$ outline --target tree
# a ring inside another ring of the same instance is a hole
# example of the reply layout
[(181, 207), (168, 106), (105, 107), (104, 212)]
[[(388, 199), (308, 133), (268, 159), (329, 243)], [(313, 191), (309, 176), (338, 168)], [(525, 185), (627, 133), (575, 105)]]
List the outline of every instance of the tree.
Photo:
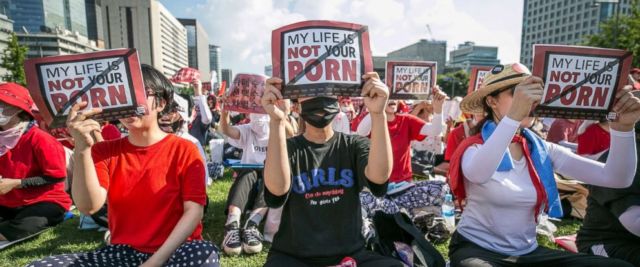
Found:
[(1, 67), (7, 70), (7, 74), (2, 77), (4, 81), (9, 82), (14, 82), (22, 85), (26, 85), (25, 75), (24, 68), (24, 63), (28, 49), (26, 46), (19, 45), (17, 37), (14, 32), (11, 36), (8, 46), (3, 52), (2, 57), (2, 62), (0, 63), (0, 67)]
[(600, 31), (593, 35), (589, 35), (585, 36), (584, 45), (597, 47), (622, 49), (627, 50), (633, 53), (633, 66), (640, 66), (640, 1), (634, 0), (631, 4), (631, 11), (629, 15), (618, 14), (617, 24), (615, 16), (612, 17), (607, 20), (600, 23)]
[(460, 96), (464, 97), (467, 92), (469, 81), (469, 75), (463, 70), (459, 70), (461, 71), (452, 72), (444, 74), (438, 75), (437, 83), (444, 92), (448, 94), (451, 99), (455, 96)]

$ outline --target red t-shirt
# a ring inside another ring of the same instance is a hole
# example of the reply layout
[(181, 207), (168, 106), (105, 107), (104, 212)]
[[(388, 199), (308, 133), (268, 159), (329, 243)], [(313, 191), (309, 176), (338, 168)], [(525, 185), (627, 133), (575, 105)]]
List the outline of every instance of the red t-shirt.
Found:
[(60, 182), (54, 184), (22, 189), (16, 188), (6, 194), (0, 196), (0, 206), (14, 208), (44, 202), (51, 202), (57, 204), (66, 210), (70, 208), (72, 202), (68, 194), (64, 190), (65, 186), (64, 179), (67, 177), (65, 152), (62, 145), (52, 136), (35, 126), (23, 134), (15, 147), (0, 157), (0, 175), (5, 178), (20, 179), (28, 178), (38, 176), (46, 176), (52, 178), (61, 178)]
[(452, 130), (451, 131), (448, 136), (447, 140), (447, 144), (444, 158), (446, 162), (447, 161), (450, 161), (452, 156), (456, 149), (462, 141), (466, 138), (465, 133), (464, 126), (465, 125), (461, 124), (460, 125)]
[[(195, 145), (187, 140), (171, 134), (159, 142), (147, 147), (138, 147), (131, 144), (127, 138), (102, 142), (93, 146), (92, 153), (98, 178), (101, 186), (107, 189), (108, 218), (112, 244), (126, 244), (141, 252), (154, 253), (166, 240), (183, 214), (183, 205), (185, 201), (192, 201), (204, 206), (206, 200), (204, 175), (204, 163)], [(200, 222), (187, 240), (201, 240), (202, 226)]]
[(102, 127), (101, 133), (105, 141), (113, 140), (121, 138), (121, 133), (117, 127), (112, 124), (106, 124), (106, 125)]
[(393, 156), (393, 169), (389, 181), (392, 182), (412, 181), (412, 174), (410, 148), (410, 142), (414, 140), (421, 141), (426, 137), (419, 133), (425, 124), (424, 121), (410, 114), (396, 114), (393, 121), (388, 122), (388, 127), (391, 141)]
[(582, 155), (591, 155), (599, 153), (609, 149), (610, 145), (610, 133), (603, 129), (598, 123), (588, 126), (584, 133), (578, 136), (577, 141), (578, 144), (577, 149), (577, 154)]

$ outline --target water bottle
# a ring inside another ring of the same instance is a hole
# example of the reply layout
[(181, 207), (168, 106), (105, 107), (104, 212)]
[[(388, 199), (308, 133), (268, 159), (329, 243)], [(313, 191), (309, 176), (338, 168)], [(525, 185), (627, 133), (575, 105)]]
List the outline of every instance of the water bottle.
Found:
[(444, 219), (447, 227), (452, 233), (455, 228), (455, 206), (452, 199), (452, 195), (448, 192), (445, 196), (445, 200), (443, 204), (442, 205), (442, 216)]

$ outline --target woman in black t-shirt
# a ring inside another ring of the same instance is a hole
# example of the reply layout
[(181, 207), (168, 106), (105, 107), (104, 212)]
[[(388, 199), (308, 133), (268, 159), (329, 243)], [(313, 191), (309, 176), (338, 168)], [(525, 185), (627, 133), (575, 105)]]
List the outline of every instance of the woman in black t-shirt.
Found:
[(362, 220), (359, 194), (363, 187), (367, 187), (377, 196), (384, 194), (392, 166), (391, 148), (384, 110), (389, 94), (387, 86), (382, 83), (376, 73), (369, 73), (363, 76), (365, 82), (362, 92), (366, 104), (372, 115), (371, 142), (364, 137), (343, 134), (332, 131), (330, 123), (339, 111), (337, 98), (329, 97), (301, 98), (301, 115), (306, 125), (301, 135), (285, 140), (285, 113), (282, 107), (281, 79), (275, 78), (268, 79), (262, 99), (263, 106), (271, 117), (269, 143), (264, 171), (265, 187), (265, 200), (268, 206), (274, 208), (283, 207), (280, 228), (275, 237), (265, 266), (324, 266), (342, 264), (353, 264), (359, 266), (402, 266), (401, 262), (364, 250), (364, 239), (361, 234)]

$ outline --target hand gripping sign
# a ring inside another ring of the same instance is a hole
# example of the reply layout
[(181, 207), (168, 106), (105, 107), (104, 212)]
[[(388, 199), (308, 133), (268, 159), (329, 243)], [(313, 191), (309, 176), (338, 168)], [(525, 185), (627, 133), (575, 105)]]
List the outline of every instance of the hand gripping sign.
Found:
[(614, 103), (616, 91), (627, 83), (628, 75), (632, 59), (631, 53), (623, 50), (607, 49), (588, 47), (553, 45), (534, 45), (534, 54), (533, 75), (541, 77), (544, 81), (544, 89), (542, 101), (534, 110), (535, 116), (561, 118), (600, 120), (616, 114), (608, 114)]
[(386, 64), (385, 74), (387, 86), (390, 88), (391, 94), (390, 99), (416, 99), (423, 100), (430, 99), (433, 86), (435, 85), (437, 69), (437, 63), (428, 61), (387, 61)]
[(272, 53), (273, 75), (283, 79), (283, 97), (288, 98), (323, 96), (360, 96), (363, 83), (362, 77), (364, 73), (373, 71), (373, 66), (369, 40), (369, 34), (366, 26), (349, 23), (330, 21), (305, 21), (278, 28), (272, 32)]
[(72, 105), (81, 101), (88, 102), (87, 110), (93, 108), (102, 108), (103, 112), (93, 118), (99, 121), (105, 121), (146, 114), (146, 97), (139, 60), (135, 49), (117, 49), (98, 52), (30, 59), (25, 62), (25, 71), (29, 90), (46, 123), (52, 128), (64, 127), (67, 116)]
[(244, 113), (255, 113), (266, 114), (266, 113), (261, 104), (261, 98), (264, 91), (266, 76), (255, 74), (241, 74), (236, 75), (230, 88), (226, 91), (226, 95), (224, 103), (224, 109), (228, 111), (234, 111)]
[(493, 67), (481, 66), (474, 66), (471, 70), (469, 82), (468, 93), (466, 94), (469, 94), (479, 89), (484, 81), (484, 77), (488, 74), (489, 74), (492, 68)]

